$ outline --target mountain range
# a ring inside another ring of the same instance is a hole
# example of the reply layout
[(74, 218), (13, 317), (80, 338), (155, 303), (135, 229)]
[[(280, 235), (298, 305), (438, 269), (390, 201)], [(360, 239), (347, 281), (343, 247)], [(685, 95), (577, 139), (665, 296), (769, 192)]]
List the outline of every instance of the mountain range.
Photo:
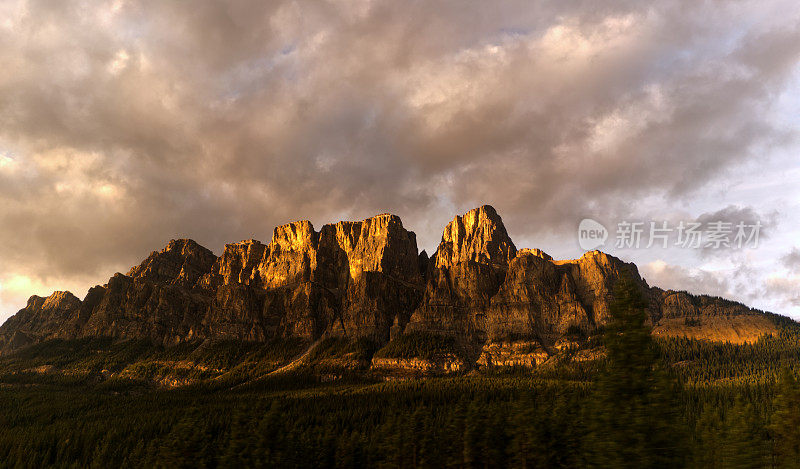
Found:
[[(744, 343), (780, 329), (780, 317), (726, 299), (648, 286), (635, 265), (599, 251), (589, 251), (576, 260), (555, 260), (538, 249), (517, 249), (494, 207), (485, 205), (455, 217), (445, 228), (439, 246), (431, 256), (418, 251), (415, 233), (406, 229), (396, 215), (382, 214), (358, 222), (346, 221), (325, 225), (317, 232), (309, 221), (294, 222), (275, 228), (269, 243), (248, 240), (226, 245), (220, 256), (190, 239), (173, 240), (126, 273), (116, 273), (106, 284), (92, 287), (82, 301), (69, 292), (56, 292), (47, 297), (31, 296), (26, 306), (0, 326), (0, 353), (6, 354), (51, 339), (109, 337), (117, 340), (146, 339), (167, 347), (189, 341), (231, 340), (264, 343), (277, 339), (298, 338), (311, 345), (327, 338), (366, 339), (384, 348), (410, 337), (431, 337), (455, 343), (466, 353), (450, 358), (444, 367), (459, 369), (492, 364), (535, 365), (580, 337), (590, 336), (607, 322), (615, 283), (624, 275), (632, 277), (649, 300), (649, 317), (654, 334)], [(403, 353), (404, 360), (374, 357), (372, 366), (426, 368), (432, 364), (413, 353)]]

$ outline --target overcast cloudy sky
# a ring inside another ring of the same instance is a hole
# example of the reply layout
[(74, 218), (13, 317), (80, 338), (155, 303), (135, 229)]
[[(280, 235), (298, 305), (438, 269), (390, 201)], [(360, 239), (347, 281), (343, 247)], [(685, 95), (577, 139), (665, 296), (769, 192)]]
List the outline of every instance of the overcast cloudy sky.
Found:
[(69, 289), (79, 296), (178, 237), (191, 237), (219, 254), (225, 243), (250, 238), (269, 240), (273, 226), (304, 218), (316, 225), (393, 211), (418, 235), (420, 249), (434, 250), (444, 226), (454, 215), (486, 202), (497, 207), (518, 247), (539, 247), (560, 259), (580, 256), (576, 226), (588, 216), (613, 229), (622, 221), (738, 221), (763, 224), (758, 248), (713, 250), (681, 248), (617, 249), (612, 238), (604, 250), (636, 263), (650, 284), (730, 297), (756, 307), (800, 317), (800, 5), (796, 0), (718, 1), (407, 2), (387, 1), (296, 2), (262, 1), (1, 1), (0, 7), (0, 322), (24, 305), (29, 295)]

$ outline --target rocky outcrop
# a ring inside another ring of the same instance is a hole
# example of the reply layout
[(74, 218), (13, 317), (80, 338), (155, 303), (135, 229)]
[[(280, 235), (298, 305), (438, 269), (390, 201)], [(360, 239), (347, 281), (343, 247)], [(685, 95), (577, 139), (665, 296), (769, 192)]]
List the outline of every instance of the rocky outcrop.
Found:
[(317, 252), (319, 235), (309, 221), (300, 221), (281, 226), (274, 229), (272, 239), (267, 248), (264, 257), (257, 270), (258, 277), (256, 283), (268, 289), (290, 286), (310, 282), (316, 269), (317, 263)]
[(383, 342), (388, 341), (391, 327), (396, 324), (405, 324), (421, 299), (424, 287), (415, 235), (404, 229), (398, 216), (383, 214), (358, 222), (341, 222), (324, 226), (318, 233), (308, 220), (276, 227), (269, 245), (253, 239), (227, 245), (219, 258), (192, 240), (172, 240), (161, 252), (154, 252), (126, 275), (116, 274), (105, 285), (92, 288), (82, 302), (70, 294), (58, 292), (47, 298), (32, 297), (28, 305), (0, 328), (0, 343), (6, 350), (49, 338), (64, 337), (109, 336), (121, 338), (146, 338), (165, 344), (200, 338), (266, 341), (278, 337), (298, 337), (311, 340), (326, 335), (369, 338)]
[[(415, 234), (405, 229), (398, 217), (387, 213), (356, 222), (348, 221), (325, 225), (317, 232), (308, 220), (276, 227), (268, 244), (253, 239), (226, 245), (220, 257), (191, 240), (172, 240), (161, 252), (154, 252), (126, 275), (116, 274), (104, 285), (91, 288), (83, 301), (64, 291), (45, 298), (33, 296), (25, 307), (0, 327), (0, 354), (50, 338), (109, 336), (120, 338), (146, 338), (166, 345), (194, 339), (228, 339), (263, 342), (278, 338), (301, 338), (311, 342), (329, 336), (369, 339), (380, 344), (415, 333), (447, 337), (464, 353), (459, 366), (431, 364), (406, 356), (407, 366), (417, 369), (463, 369), (483, 360), (484, 366), (535, 365), (556, 348), (566, 335), (586, 335), (608, 320), (614, 285), (623, 274), (633, 278), (650, 298), (651, 320), (658, 334), (749, 340), (778, 329), (768, 316), (727, 300), (650, 288), (633, 265), (595, 250), (575, 260), (557, 261), (538, 249), (516, 249), (495, 209), (484, 205), (454, 218), (447, 226), (433, 256), (418, 252)], [(377, 368), (398, 367), (400, 362), (374, 362)]]
[(653, 318), (653, 334), (659, 336), (679, 336), (716, 341), (736, 343), (753, 342), (765, 334), (777, 334), (780, 329), (770, 316), (760, 311), (753, 310), (740, 303), (706, 295), (694, 295), (681, 291), (663, 290), (654, 286), (650, 292), (650, 301)]
[(390, 375), (425, 374), (451, 373), (465, 370), (469, 367), (461, 358), (454, 355), (447, 355), (434, 360), (416, 357), (410, 358), (396, 358), (376, 357), (372, 359), (371, 365), (371, 369), (385, 375)]
[(538, 366), (546, 361), (550, 358), (550, 353), (536, 341), (522, 341), (498, 342), (488, 342), (483, 346), (481, 354), (477, 361), (477, 366), (482, 368), (505, 367), (514, 367), (533, 368)]
[(640, 284), (645, 293), (648, 286), (640, 277), (635, 266), (598, 251), (589, 251), (577, 260), (555, 261), (548, 255), (538, 250), (522, 250), (509, 266), (506, 278), (497, 295), (493, 297), (486, 318), (486, 329), (490, 340), (506, 340), (510, 338), (536, 338), (547, 348), (570, 330), (587, 333), (606, 321), (609, 315), (608, 307), (612, 298), (614, 284), (624, 275), (628, 275)]

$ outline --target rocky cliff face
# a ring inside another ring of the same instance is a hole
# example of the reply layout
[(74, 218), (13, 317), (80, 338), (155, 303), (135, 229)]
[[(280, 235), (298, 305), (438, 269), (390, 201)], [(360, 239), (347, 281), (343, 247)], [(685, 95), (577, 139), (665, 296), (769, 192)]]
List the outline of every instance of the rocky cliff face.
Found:
[[(211, 336), (223, 335), (252, 340), (265, 340), (274, 336), (298, 336), (312, 340), (324, 334), (371, 338), (381, 341), (387, 340), (390, 328), (395, 320), (406, 321), (418, 301), (422, 288), (415, 234), (404, 229), (398, 217), (386, 214), (355, 222), (342, 222), (325, 226), (317, 233), (308, 221), (289, 224), (275, 229), (271, 243), (265, 246), (254, 240), (226, 246), (222, 256), (215, 263), (210, 273), (200, 281), (200, 286), (216, 297), (205, 323)], [(244, 328), (251, 329), (244, 337), (238, 337), (232, 332)]]
[[(311, 341), (326, 336), (365, 337), (381, 344), (403, 333), (444, 334), (465, 345), (489, 365), (492, 355), (510, 363), (536, 362), (567, 333), (590, 332), (606, 321), (614, 284), (623, 274), (632, 276), (651, 299), (651, 318), (657, 334), (751, 339), (776, 328), (767, 316), (730, 301), (650, 288), (639, 276), (636, 266), (595, 250), (576, 260), (556, 261), (540, 250), (516, 249), (495, 209), (486, 205), (456, 217), (444, 230), (440, 244), (433, 256), (418, 252), (414, 233), (405, 229), (397, 215), (383, 214), (361, 221), (324, 225), (318, 233), (307, 220), (276, 227), (268, 245), (254, 239), (226, 245), (220, 257), (191, 240), (174, 240), (125, 274), (116, 274), (104, 285), (91, 288), (83, 302), (68, 292), (57, 292), (47, 298), (31, 297), (27, 306), (0, 327), (0, 352), (7, 352), (45, 339), (108, 336), (120, 338), (145, 338), (170, 345), (189, 339), (231, 339), (263, 342), (279, 337), (298, 337)], [(534, 343), (542, 347), (531, 356), (515, 357), (510, 351), (528, 349)]]
[(334, 288), (343, 294), (341, 314), (341, 333), (350, 336), (367, 336), (383, 341), (388, 340), (390, 328), (394, 322), (405, 324), (419, 301), (423, 287), (422, 278), (419, 268), (415, 233), (404, 230), (399, 218), (393, 215), (385, 214), (358, 223), (341, 222), (329, 228), (323, 228), (321, 242), (326, 249), (326, 258), (339, 258)]
[(479, 341), (485, 338), (485, 316), (491, 300), (503, 283), (510, 264), (514, 258), (517, 250), (506, 231), (501, 218), (491, 206), (483, 206), (456, 217), (445, 228), (440, 244), (428, 263), (424, 296), (420, 305), (413, 314), (407, 327), (408, 331), (424, 331), (458, 335), (469, 341)]
[(547, 346), (571, 328), (588, 331), (607, 320), (613, 285), (626, 272), (646, 287), (635, 266), (598, 251), (588, 252), (578, 260), (556, 261), (540, 250), (524, 249), (518, 252), (505, 229), (502, 220), (493, 208), (484, 206), (457, 217), (446, 227), (440, 244), (431, 261), (427, 274), (428, 281), (422, 303), (410, 320), (408, 330), (453, 334), (475, 344), (517, 338), (535, 338)]

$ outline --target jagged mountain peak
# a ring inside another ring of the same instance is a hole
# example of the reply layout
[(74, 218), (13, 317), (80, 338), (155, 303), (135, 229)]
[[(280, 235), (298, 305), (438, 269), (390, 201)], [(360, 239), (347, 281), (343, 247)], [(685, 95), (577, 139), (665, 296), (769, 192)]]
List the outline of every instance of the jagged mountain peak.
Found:
[(204, 274), (208, 272), (215, 261), (216, 257), (213, 252), (190, 239), (174, 239), (169, 241), (166, 247), (159, 252), (154, 251), (151, 255), (140, 264), (130, 269), (127, 276), (153, 282), (160, 282), (192, 287)]
[(509, 261), (515, 257), (517, 250), (508, 234), (501, 218), (495, 209), (489, 205), (483, 205), (456, 217), (445, 227), (440, 244), (435, 254), (435, 264), (436, 268), (449, 267), (464, 262), (472, 261), (482, 264), (502, 266), (507, 265)]

